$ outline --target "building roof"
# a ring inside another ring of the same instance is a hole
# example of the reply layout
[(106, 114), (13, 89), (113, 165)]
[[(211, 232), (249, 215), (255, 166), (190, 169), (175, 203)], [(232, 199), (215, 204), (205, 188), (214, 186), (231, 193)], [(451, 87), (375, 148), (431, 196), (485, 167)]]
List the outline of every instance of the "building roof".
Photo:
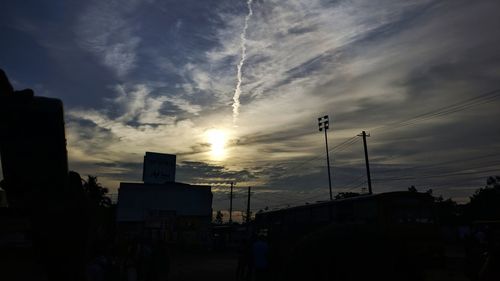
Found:
[(321, 206), (334, 204), (338, 204), (344, 202), (357, 201), (369, 199), (374, 198), (402, 198), (406, 197), (415, 198), (420, 198), (433, 199), (428, 193), (415, 192), (407, 191), (393, 191), (391, 192), (380, 193), (374, 194), (360, 194), (362, 195), (347, 198), (324, 201), (313, 203), (308, 203), (301, 205), (273, 210), (271, 210), (259, 213), (256, 215), (261, 215), (265, 214), (274, 213), (284, 212), (292, 210), (308, 208), (315, 206)]

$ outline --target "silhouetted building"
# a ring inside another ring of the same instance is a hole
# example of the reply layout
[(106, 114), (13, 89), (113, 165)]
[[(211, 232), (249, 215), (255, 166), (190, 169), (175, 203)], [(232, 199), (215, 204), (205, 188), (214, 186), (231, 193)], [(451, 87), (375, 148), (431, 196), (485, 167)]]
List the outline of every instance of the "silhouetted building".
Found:
[[(4, 72), (0, 68), (0, 154), (3, 178), (0, 182), (0, 186), (6, 193), (8, 208), (3, 208), (0, 218), (0, 240), (15, 248), (11, 254), (4, 248), (0, 249), (0, 263), (10, 269), (15, 268), (5, 263), (6, 257), (9, 262), (21, 257), (18, 264), (23, 264), (21, 272), (33, 272), (28, 264), (36, 260), (42, 265), (48, 280), (83, 280), (85, 253), (85, 244), (88, 232), (85, 223), (87, 219), (83, 203), (84, 199), (80, 178), (73, 182), (68, 175), (68, 166), (63, 107), (62, 100), (36, 96), (31, 89), (15, 91)], [(34, 278), (23, 278), (14, 272), (17, 280), (30, 280)], [(29, 263), (24, 257), (31, 256)], [(46, 280), (39, 274), (35, 274), (41, 279)], [(28, 250), (23, 253), (22, 247)], [(3, 278), (6, 271), (2, 270)], [(8, 280), (11, 274), (6, 274)]]
[[(0, 93), (0, 153), (4, 183), (2, 187), (7, 193), (8, 202), (10, 207), (30, 207), (40, 201), (40, 197), (45, 196), (44, 201), (52, 199), (54, 194), (59, 194), (64, 191), (68, 170), (65, 133), (62, 102), (57, 99), (35, 96), (32, 91), (27, 90), (14, 93)], [(50, 207), (56, 204), (46, 204)]]
[[(153, 176), (153, 183), (120, 183), (118, 198), (117, 222), (120, 234), (131, 237), (141, 237), (155, 240), (159, 239), (181, 244), (205, 246), (209, 245), (212, 210), (212, 196), (211, 187), (166, 181), (162, 183), (154, 183), (155, 180)], [(145, 173), (144, 178), (148, 180), (147, 171), (153, 170), (158, 175), (175, 175), (175, 155), (151, 153), (147, 152), (145, 157), (145, 161), (151, 160), (150, 156), (154, 155), (153, 167), (144, 168)], [(174, 161), (167, 164), (160, 158), (166, 155), (167, 161)], [(150, 165), (152, 162), (145, 162), (144, 165)], [(172, 174), (171, 163), (174, 169)]]
[[(420, 270), (438, 263), (442, 260), (443, 254), (439, 229), (434, 211), (434, 199), (427, 193), (400, 191), (375, 194), (371, 194), (299, 206), (273, 211), (257, 213), (255, 221), (255, 232), (266, 236), (275, 253), (275, 259), (279, 264), (279, 268), (285, 268), (285, 280), (320, 280), (319, 276), (349, 276), (348, 280), (421, 280), (411, 276), (418, 276)], [(359, 270), (359, 264), (363, 265), (364, 272)]]

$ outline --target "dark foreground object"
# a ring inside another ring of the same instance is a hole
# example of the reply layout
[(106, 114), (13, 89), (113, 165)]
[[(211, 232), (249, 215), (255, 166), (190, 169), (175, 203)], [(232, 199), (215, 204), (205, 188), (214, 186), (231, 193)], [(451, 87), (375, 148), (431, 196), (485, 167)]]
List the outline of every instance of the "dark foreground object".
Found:
[(32, 244), (30, 254), (42, 267), (49, 280), (83, 280), (84, 274), (87, 228), (87, 219), (81, 179), (77, 173), (68, 173), (67, 155), (62, 101), (56, 99), (40, 97), (35, 97), (30, 89), (14, 91), (4, 72), (0, 70), (0, 151), (3, 174), (2, 188), (6, 191), (9, 208), (9, 212), (26, 220), (29, 225), (29, 240)]

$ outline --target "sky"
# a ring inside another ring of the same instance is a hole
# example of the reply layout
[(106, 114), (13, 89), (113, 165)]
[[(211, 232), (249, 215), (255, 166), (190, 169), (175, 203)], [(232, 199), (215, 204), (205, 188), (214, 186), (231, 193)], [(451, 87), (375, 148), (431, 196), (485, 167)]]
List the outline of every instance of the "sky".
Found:
[(228, 208), (229, 182), (236, 181), (234, 209), (245, 209), (247, 187), (252, 185), (252, 209), (277, 208), (329, 199), (324, 133), (318, 131), (317, 117), (329, 115), (330, 123), (328, 134), (333, 192), (366, 192), (367, 183), (362, 139), (357, 136), (363, 130), (370, 134), (367, 141), (374, 193), (408, 189), (412, 184), (422, 191), (432, 189), (434, 194), (464, 202), (476, 189), (484, 186), (488, 176), (500, 174), (500, 61), (499, 2), (495, 0), (398, 1), (394, 0), (253, 0), (158, 1), (154, 0), (20, 1), (7, 0), (0, 3), (0, 67), (6, 71), (16, 89), (32, 88), (36, 95), (58, 98), (64, 102), (69, 168), (83, 175), (94, 175), (115, 194), (120, 182), (141, 181), (144, 151), (177, 154), (177, 181), (212, 186), (215, 210)]

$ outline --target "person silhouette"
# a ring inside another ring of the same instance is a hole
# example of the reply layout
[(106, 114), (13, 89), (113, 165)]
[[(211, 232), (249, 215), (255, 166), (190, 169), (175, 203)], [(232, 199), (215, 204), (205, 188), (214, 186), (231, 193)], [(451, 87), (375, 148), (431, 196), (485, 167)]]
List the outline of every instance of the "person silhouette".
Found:
[(264, 235), (258, 235), (256, 240), (253, 244), (252, 247), (253, 267), (255, 275), (255, 280), (259, 281), (268, 279), (269, 261), (269, 245), (265, 239)]
[(252, 257), (251, 253), (250, 244), (247, 239), (243, 239), (238, 250), (238, 261), (236, 273), (236, 279), (239, 280), (247, 280), (250, 278), (251, 262), (251, 257)]

